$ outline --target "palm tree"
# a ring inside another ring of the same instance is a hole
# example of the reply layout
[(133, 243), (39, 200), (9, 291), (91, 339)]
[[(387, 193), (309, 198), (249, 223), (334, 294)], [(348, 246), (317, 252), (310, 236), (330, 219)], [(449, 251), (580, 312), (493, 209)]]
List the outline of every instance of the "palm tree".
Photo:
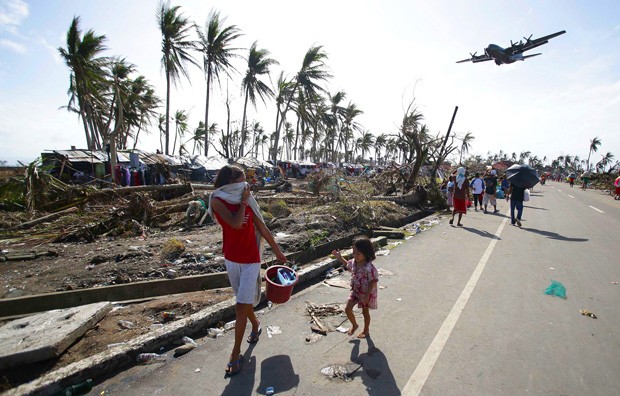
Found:
[(187, 18), (183, 17), (179, 12), (180, 6), (171, 7), (169, 2), (161, 2), (158, 11), (157, 17), (162, 35), (162, 51), (163, 55), (161, 61), (166, 77), (166, 91), (165, 154), (169, 154), (169, 131), (170, 109), (170, 93), (171, 83), (175, 84), (180, 78), (181, 74), (190, 79), (185, 65), (188, 62), (198, 66), (196, 61), (188, 52), (195, 49), (195, 42), (191, 40), (188, 36), (192, 25)]
[(361, 151), (362, 162), (363, 161), (365, 153), (370, 151), (370, 147), (375, 143), (375, 138), (373, 134), (372, 134), (368, 131), (367, 131), (363, 133), (363, 134), (359, 139), (359, 145), (358, 145)]
[[(235, 70), (231, 63), (232, 58), (238, 56), (233, 52), (239, 49), (231, 47), (233, 41), (241, 36), (240, 30), (234, 25), (223, 27), (226, 18), (220, 19), (220, 13), (216, 11), (211, 11), (207, 19), (204, 33), (200, 28), (196, 27), (200, 43), (200, 51), (203, 56), (203, 67), (207, 83), (206, 92), (205, 119), (204, 124), (209, 126), (209, 104), (211, 87), (211, 83), (216, 80), (220, 82), (220, 73), (224, 73), (229, 76), (228, 69)], [(209, 147), (208, 142), (209, 138), (208, 131), (205, 137), (205, 156), (207, 156)]]
[(198, 148), (199, 152), (202, 150), (204, 143), (204, 136), (206, 132), (206, 130), (203, 122), (199, 121), (198, 127), (195, 129), (193, 135), (190, 140), (193, 141), (192, 154), (193, 155), (195, 155), (195, 152)]
[(179, 138), (180, 148), (179, 155), (183, 155), (181, 151), (182, 146), (181, 144), (183, 136), (187, 131), (188, 127), (187, 120), (188, 120), (188, 116), (184, 110), (177, 110), (174, 117), (175, 123), (175, 135), (173, 147), (172, 152), (174, 153), (176, 147), (177, 137)]
[(381, 150), (382, 148), (386, 146), (387, 142), (387, 135), (383, 133), (376, 137), (375, 144), (375, 154), (376, 164), (378, 165), (380, 164)]
[(252, 45), (249, 52), (246, 74), (242, 81), (242, 88), (245, 93), (244, 107), (242, 121), (242, 136), (239, 155), (242, 158), (244, 154), (244, 148), (247, 131), (246, 124), (247, 104), (249, 99), (253, 106), (256, 107), (256, 93), (265, 104), (265, 97), (274, 97), (274, 92), (269, 86), (259, 79), (259, 76), (265, 75), (269, 75), (269, 66), (280, 64), (277, 61), (268, 57), (269, 51), (265, 49), (258, 49), (256, 40)]
[(596, 164), (597, 171), (600, 170), (604, 172), (606, 166), (610, 164), (611, 164), (615, 157), (611, 152), (608, 152), (604, 155), (602, 155), (602, 159)]
[(590, 157), (592, 153), (593, 152), (597, 152), (601, 144), (601, 140), (597, 137), (594, 137), (594, 138), (590, 140), (589, 153), (587, 161), (587, 170), (591, 169), (590, 168)]
[(471, 147), (471, 142), (476, 139), (475, 138), (474, 136), (471, 132), (467, 132), (463, 138), (462, 139), (461, 147), (460, 152), (459, 165), (463, 164), (462, 163), (462, 159), (463, 153), (469, 153), (469, 151)]
[(94, 122), (96, 102), (100, 99), (97, 86), (102, 83), (105, 77), (104, 66), (108, 63), (108, 59), (99, 55), (106, 50), (104, 43), (106, 39), (105, 35), (97, 36), (91, 29), (82, 35), (79, 25), (79, 17), (74, 17), (66, 36), (66, 42), (67, 48), (57, 48), (71, 72), (68, 93), (70, 97), (67, 109), (76, 112), (82, 120), (88, 149), (92, 150), (101, 148), (101, 142)]
[[(295, 77), (290, 93), (295, 93), (299, 87), (308, 98), (316, 96), (317, 93), (325, 91), (317, 83), (323, 81), (331, 77), (331, 74), (325, 70), (325, 61), (328, 55), (322, 51), (322, 46), (313, 46), (306, 52), (300, 69)], [(273, 148), (272, 149), (272, 158), (274, 162), (277, 160), (278, 145), (280, 137), (280, 133), (283, 123), (286, 114), (289, 110), (293, 95), (287, 95), (286, 103), (283, 110), (275, 131)]]
[(347, 161), (347, 156), (349, 151), (348, 146), (349, 142), (354, 141), (354, 131), (361, 132), (361, 125), (355, 121), (355, 118), (364, 113), (363, 111), (357, 108), (357, 107), (354, 103), (350, 102), (348, 106), (345, 108), (342, 123), (341, 135), (339, 138), (339, 142), (342, 146), (344, 151), (345, 157), (345, 161)]

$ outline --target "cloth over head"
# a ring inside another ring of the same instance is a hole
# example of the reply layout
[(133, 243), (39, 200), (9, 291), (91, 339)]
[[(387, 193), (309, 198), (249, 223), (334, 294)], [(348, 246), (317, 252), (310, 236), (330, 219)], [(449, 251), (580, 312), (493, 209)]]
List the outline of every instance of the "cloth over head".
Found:
[(457, 170), (457, 172), (456, 181), (459, 189), (461, 189), (463, 184), (465, 180), (465, 168), (463, 167), (459, 167)]

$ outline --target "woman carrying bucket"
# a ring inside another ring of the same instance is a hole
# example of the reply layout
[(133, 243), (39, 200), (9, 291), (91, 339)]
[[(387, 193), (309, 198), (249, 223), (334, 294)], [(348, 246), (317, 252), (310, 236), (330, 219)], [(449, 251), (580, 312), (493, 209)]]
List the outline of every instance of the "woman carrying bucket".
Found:
[(227, 375), (237, 374), (242, 369), (243, 357), (240, 351), (245, 332), (247, 321), (251, 321), (252, 329), (247, 339), (248, 344), (258, 342), (262, 329), (252, 307), (260, 302), (260, 289), (261, 279), (260, 275), (261, 261), (261, 237), (265, 239), (275, 254), (278, 262), (284, 263), (287, 261), (264, 222), (257, 203), (250, 193), (250, 187), (245, 181), (245, 174), (242, 168), (231, 165), (225, 165), (219, 172), (214, 183), (216, 189), (209, 197), (209, 213), (221, 226), (223, 230), (223, 252), (227, 271), (230, 282), (236, 296), (236, 312), (235, 341), (229, 361), (225, 370)]

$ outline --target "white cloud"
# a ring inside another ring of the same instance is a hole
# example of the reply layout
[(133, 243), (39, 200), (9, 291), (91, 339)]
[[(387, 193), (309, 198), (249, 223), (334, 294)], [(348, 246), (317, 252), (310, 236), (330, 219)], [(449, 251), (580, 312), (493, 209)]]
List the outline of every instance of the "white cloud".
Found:
[(0, 39), (0, 47), (7, 48), (13, 51), (20, 53), (25, 53), (27, 48), (20, 44), (15, 42), (8, 39)]
[(23, 20), (29, 15), (29, 7), (23, 0), (0, 0), (0, 28), (2, 28), (14, 32), (16, 27), (20, 25)]

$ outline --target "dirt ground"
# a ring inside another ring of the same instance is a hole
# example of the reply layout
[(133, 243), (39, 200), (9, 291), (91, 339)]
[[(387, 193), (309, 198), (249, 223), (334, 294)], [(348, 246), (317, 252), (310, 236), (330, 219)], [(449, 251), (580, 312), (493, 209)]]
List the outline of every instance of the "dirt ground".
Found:
[[(170, 222), (176, 225), (163, 229), (149, 228), (146, 232), (114, 237), (101, 237), (89, 242), (40, 243), (40, 239), (0, 240), (0, 247), (4, 255), (37, 252), (37, 259), (0, 261), (0, 298), (7, 298), (156, 279), (195, 275), (224, 271), (221, 249), (221, 228), (214, 224), (187, 229), (184, 224), (185, 212), (174, 214)], [(150, 331), (164, 321), (162, 313), (170, 310), (180, 317), (190, 315), (233, 296), (231, 289), (219, 289), (207, 291), (181, 294), (117, 307), (75, 343), (57, 359), (7, 372), (0, 380), (0, 392), (46, 373), (105, 350), (111, 344), (123, 342)], [(372, 220), (375, 224), (400, 219), (412, 213), (413, 209), (397, 205), (391, 202), (373, 202), (362, 204), (353, 200), (345, 204), (319, 201), (315, 203), (286, 204), (286, 210), (270, 214), (268, 225), (285, 254), (299, 251), (360, 231), (361, 222)], [(130, 330), (119, 327), (119, 320), (130, 320), (134, 325)], [(170, 254), (170, 240), (175, 240), (176, 254)], [(265, 254), (267, 261), (271, 258), (268, 248)]]

